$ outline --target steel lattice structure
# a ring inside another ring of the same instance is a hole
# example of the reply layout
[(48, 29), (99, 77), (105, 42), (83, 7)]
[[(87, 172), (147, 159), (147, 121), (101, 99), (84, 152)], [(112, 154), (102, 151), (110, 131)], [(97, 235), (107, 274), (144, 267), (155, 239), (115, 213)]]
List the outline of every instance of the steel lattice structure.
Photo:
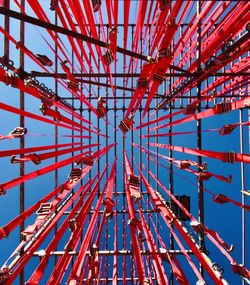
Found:
[(182, 284), (250, 284), (249, 257), (249, 198), (250, 194), (249, 167), (249, 109), (250, 105), (249, 88), (250, 5), (249, 1), (93, 0), (53, 0), (49, 1), (29, 0), (0, 1), (0, 27), (1, 45), (0, 54), (1, 108), (0, 238), (1, 255), (0, 284)]

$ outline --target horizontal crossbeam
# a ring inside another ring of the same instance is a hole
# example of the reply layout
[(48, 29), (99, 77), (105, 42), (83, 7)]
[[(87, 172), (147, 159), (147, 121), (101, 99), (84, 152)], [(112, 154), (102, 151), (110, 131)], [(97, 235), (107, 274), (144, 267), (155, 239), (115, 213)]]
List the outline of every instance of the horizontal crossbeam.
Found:
[[(67, 77), (66, 73), (48, 73), (44, 72), (32, 71), (28, 76), (43, 77), (64, 78), (68, 78)], [(250, 72), (235, 72), (237, 73), (229, 72), (218, 72), (216, 73), (210, 73), (206, 74), (210, 77), (217, 76), (229, 76), (233, 77), (242, 76), (250, 76)], [(110, 77), (110, 73), (73, 73), (74, 77), (97, 78), (95, 77), (101, 78)], [(138, 78), (140, 75), (140, 73), (111, 73), (112, 77), (121, 78)], [(195, 73), (191, 74), (181, 73), (166, 73), (165, 76), (166, 78), (171, 77), (190, 77), (194, 76), (195, 78), (196, 74)]]
[[(129, 256), (133, 255), (133, 251), (127, 250), (119, 250), (115, 251), (111, 250), (99, 250), (98, 252), (100, 256), (124, 256), (128, 255)], [(49, 253), (52, 256), (61, 256), (66, 252), (64, 251), (54, 251)], [(169, 254), (182, 255), (183, 255), (183, 252), (180, 250), (168, 250)], [(42, 257), (44, 252), (45, 251), (41, 250), (36, 252), (35, 252), (33, 256), (37, 256)], [(72, 256), (77, 256), (79, 252), (75, 251), (71, 251), (67, 253)], [(152, 252), (148, 251), (142, 251), (141, 249), (141, 254), (144, 255), (152, 255)], [(186, 250), (186, 253), (188, 254), (192, 254), (194, 253), (190, 250)], [(160, 255), (164, 255), (164, 253), (162, 253), (159, 251), (157, 251), (156, 254)], [(88, 255), (91, 253), (88, 251), (87, 250), (86, 255)]]

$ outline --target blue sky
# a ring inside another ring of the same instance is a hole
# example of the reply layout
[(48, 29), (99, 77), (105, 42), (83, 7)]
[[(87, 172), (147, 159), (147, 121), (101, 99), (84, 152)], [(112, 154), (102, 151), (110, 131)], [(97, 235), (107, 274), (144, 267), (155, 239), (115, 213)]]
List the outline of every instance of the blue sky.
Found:
[[(89, 176), (84, 179), (82, 183), (86, 182), (88, 177), (92, 178), (98, 170), (103, 170), (106, 164), (109, 163), (109, 170), (99, 186), (103, 187), (111, 169), (115, 154), (117, 158), (117, 174), (115, 191), (124, 192), (124, 171), (122, 150), (124, 145), (130, 159), (133, 155), (133, 169), (138, 176), (135, 164), (144, 163), (147, 168), (158, 174), (158, 178), (168, 189), (170, 176), (168, 170), (148, 160), (147, 156), (131, 145), (132, 142), (147, 147), (148, 142), (169, 144), (169, 137), (163, 137), (146, 139), (139, 136), (149, 133), (148, 127), (127, 134), (125, 139), (117, 126), (124, 116), (124, 110), (128, 107), (129, 101), (126, 97), (132, 96), (132, 92), (116, 89), (115, 95), (125, 99), (108, 100), (108, 105), (111, 109), (106, 116), (110, 124), (106, 126), (105, 120), (98, 120), (94, 114), (89, 112), (83, 104), (82, 116), (110, 137), (106, 138), (93, 134), (91, 139), (84, 139), (82, 144), (100, 143), (100, 148), (112, 143), (116, 137), (117, 146), (93, 166)], [(210, 228), (217, 231), (226, 242), (235, 245), (232, 257), (241, 264), (242, 238), (241, 229), (242, 209), (230, 203), (222, 205), (213, 202), (210, 194), (204, 192), (204, 201), (205, 224)], [(205, 158), (202, 160), (208, 162), (209, 170), (214, 173), (227, 176), (232, 173), (233, 179), (231, 184), (227, 184), (214, 178), (204, 182), (204, 187), (214, 193), (221, 193), (241, 203), (241, 191), (242, 187), (240, 163), (233, 164), (225, 163), (212, 158)], [(177, 195), (185, 194), (191, 197), (191, 212), (194, 217), (198, 218), (197, 178), (192, 174), (173, 166), (173, 192)], [(202, 149), (225, 152), (231, 151), (240, 152), (240, 131), (239, 127), (227, 136), (219, 136), (217, 132), (202, 132)], [(49, 145), (55, 144), (55, 129), (52, 125), (26, 118), (25, 123), (29, 133), (25, 136), (25, 147)], [(25, 208), (28, 208), (56, 187), (54, 173), (50, 173), (25, 182)], [(30, 50), (37, 54), (45, 54), (54, 61), (54, 54), (40, 35), (42, 35), (54, 46), (46, 30), (25, 24), (25, 43)], [(4, 225), (19, 214), (19, 187), (12, 187), (5, 196), (0, 196), (0, 226)], [(240, 284), (240, 277), (232, 273), (229, 261), (207, 240), (206, 245), (210, 253), (209, 257), (225, 269), (224, 276), (230, 284)], [(221, 128), (225, 125), (239, 122), (240, 111), (236, 110), (227, 114), (210, 117), (202, 120), (202, 130)], [(0, 241), (0, 267), (4, 263), (19, 243), (19, 229), (15, 229), (8, 238)], [(10, 164), (10, 157), (0, 157), (0, 184), (19, 176), (19, 164)], [(19, 108), (19, 90), (0, 83), (0, 102)], [(19, 115), (0, 110), (0, 134), (7, 134), (19, 124)], [(100, 248), (113, 250), (114, 219), (105, 225)], [(172, 145), (197, 148), (197, 137), (195, 133), (187, 135), (173, 136)], [(28, 94), (25, 94), (25, 111), (40, 115), (39, 107), (42, 102)], [(99, 87), (94, 86), (91, 90), (87, 84), (83, 93), (87, 96), (98, 94), (112, 98), (111, 88)], [(122, 222), (128, 220), (128, 214), (123, 214), (118, 217), (118, 248), (122, 249), (124, 235)], [(196, 121), (184, 124), (173, 126), (172, 132), (196, 131)], [(54, 159), (44, 160), (38, 167), (30, 162), (25, 164), (25, 174), (54, 163)], [(0, 141), (0, 150), (13, 149), (19, 148), (19, 139)], [(73, 135), (70, 129), (58, 127), (59, 136), (57, 141), (61, 144), (71, 142), (71, 138), (62, 137), (65, 135)], [(159, 230), (165, 243), (169, 247), (169, 231), (159, 216)], [(68, 165), (58, 171), (58, 185), (62, 184), (67, 178), (72, 165)], [(131, 1), (130, 16), (129, 23), (135, 23), (138, 10), (138, 1)], [(195, 284), (196, 278), (190, 271), (187, 261), (180, 257), (181, 266), (190, 278), (190, 284)], [(25, 274), (26, 279), (30, 276), (38, 262), (38, 257), (33, 257), (26, 267)], [(19, 51), (10, 43), (10, 59), (14, 61), (15, 66), (19, 67)], [(11, 35), (18, 41), (20, 28), (18, 21), (11, 19)], [(244, 153), (249, 155), (249, 134), (248, 127), (243, 127)], [(29, 72), (33, 70), (42, 71), (33, 61), (25, 56), (25, 70)], [(54, 12), (50, 11), (48, 1), (39, 1), (52, 23), (54, 19)], [(173, 157), (177, 159), (191, 159), (196, 161), (197, 157), (174, 151)], [(117, 209), (121, 210), (126, 206), (125, 195), (117, 195)], [(51, 78), (37, 78), (54, 91), (55, 81)], [(124, 63), (122, 54), (117, 54), (117, 73), (122, 72)], [(244, 165), (245, 173), (245, 189), (250, 189), (249, 170), (249, 165)], [(71, 97), (71, 94), (59, 84), (57, 93), (62, 97)], [(169, 79), (157, 89), (159, 94), (163, 94), (169, 89)], [(66, 36), (60, 36), (67, 50), (70, 58), (72, 49)], [(123, 12), (122, 7), (123, 1), (119, 1), (119, 8), (118, 23), (123, 24)], [(246, 219), (246, 241), (249, 240), (249, 213), (245, 211)], [(41, 284), (45, 284), (54, 261), (52, 258)], [(119, 26), (118, 33), (118, 45), (123, 46), (123, 29)], [(152, 117), (146, 116), (145, 121), (168, 114), (169, 110), (165, 112), (161, 110)], [(169, 150), (151, 147), (150, 150), (169, 156)], [(69, 236), (69, 230), (63, 237), (58, 248), (62, 250)], [(0, 56), (4, 55), (4, 37), (0, 33)], [(160, 191), (165, 199), (169, 199), (149, 176), (149, 181), (155, 189)], [(126, 226), (127, 246), (131, 250), (129, 226)], [(136, 79), (129, 79), (126, 87), (136, 87)], [(33, 223), (37, 216), (33, 215), (25, 222), (25, 226)], [(51, 233), (40, 249), (44, 249), (55, 233)], [(123, 78), (117, 78), (112, 82), (116, 85), (123, 85)], [(132, 42), (131, 31), (129, 27), (128, 49), (131, 49)], [(242, 113), (244, 122), (248, 120), (248, 110), (244, 109)], [(189, 21), (195, 11), (195, 0), (192, 10), (185, 20)], [(112, 258), (108, 258), (109, 267), (108, 275), (112, 274)], [(27, 3), (27, 15), (36, 16)], [(138, 111), (134, 118), (137, 126), (141, 118)], [(58, 157), (59, 161), (68, 158), (72, 153)], [(103, 9), (104, 22), (107, 22), (106, 9)], [(75, 108), (81, 107), (79, 101), (74, 100)], [(4, 17), (0, 15), (0, 25), (4, 26)], [(249, 256), (249, 244), (246, 243), (246, 256)], [(118, 267), (122, 272), (122, 261), (120, 257)], [(91, 102), (95, 107), (98, 101), (94, 97)], [(159, 159), (168, 168), (169, 162)], [(15, 4), (11, 2), (11, 9), (17, 10)], [(155, 98), (151, 105), (153, 109), (157, 103)], [(158, 132), (165, 133), (170, 130), (166, 128)], [(191, 92), (192, 96), (196, 95), (195, 87)], [(208, 284), (212, 284), (210, 278), (206, 275)], [(142, 62), (140, 62), (136, 71), (139, 72)], [(60, 110), (61, 114), (70, 117), (64, 111)], [(107, 83), (105, 78), (101, 78), (101, 83)], [(97, 201), (97, 197), (92, 206), (94, 210)], [(178, 100), (174, 105), (178, 108), (180, 104)], [(95, 13), (95, 21), (98, 22), (99, 18)], [(74, 138), (74, 142), (80, 142), (79, 138)], [(167, 273), (170, 266), (165, 263)], [(127, 67), (131, 58), (127, 57)], [(183, 118), (182, 114), (174, 119)], [(245, 263), (249, 268), (249, 259)], [(79, 65), (74, 55), (74, 62)], [(246, 205), (250, 198), (246, 197)], [(82, 135), (88, 135), (85, 130)], [(147, 49), (143, 52), (147, 56)], [(114, 107), (120, 109), (115, 112)], [(111, 68), (114, 72), (114, 63)], [(204, 83), (201, 88), (206, 88)], [(188, 104), (184, 99), (183, 104)], [(19, 284), (17, 279), (14, 284)], [(67, 274), (63, 281), (67, 280)], [(59, 64), (58, 69), (62, 72)], [(150, 225), (148, 216), (147, 220)]]

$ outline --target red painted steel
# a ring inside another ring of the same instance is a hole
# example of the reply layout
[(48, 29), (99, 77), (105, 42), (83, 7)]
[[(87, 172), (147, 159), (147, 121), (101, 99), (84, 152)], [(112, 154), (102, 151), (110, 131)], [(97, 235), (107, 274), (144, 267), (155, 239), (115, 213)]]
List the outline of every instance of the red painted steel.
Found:
[[(216, 249), (231, 266), (231, 273), (239, 275), (243, 282), (249, 280), (250, 273), (246, 265), (246, 242), (245, 211), (250, 209), (244, 195), (249, 195), (246, 185), (245, 167), (250, 161), (250, 156), (246, 151), (243, 127), (249, 127), (249, 121), (246, 117), (250, 106), (249, 91), (249, 48), (250, 40), (249, 17), (250, 4), (246, 1), (139, 1), (93, 0), (89, 1), (69, 0), (52, 1), (46, 7), (37, 0), (26, 0), (38, 20), (28, 17), (30, 10), (16, 0), (12, 3), (21, 11), (18, 15), (7, 9), (9, 0), (0, 9), (5, 18), (0, 31), (4, 39), (4, 56), (0, 57), (0, 82), (25, 94), (25, 102), (12, 106), (7, 94), (0, 106), (4, 114), (21, 118), (20, 127), (31, 122), (54, 125), (56, 141), (46, 145), (30, 145), (28, 141), (44, 135), (29, 133), (26, 128), (16, 127), (16, 131), (0, 135), (0, 143), (6, 146), (0, 152), (0, 158), (9, 157), (12, 164), (20, 163), (20, 175), (8, 176), (9, 180), (0, 184), (0, 194), (10, 194), (8, 190), (20, 185), (28, 185), (29, 181), (43, 175), (55, 173), (55, 186), (26, 209), (20, 201), (21, 212), (0, 228), (0, 239), (9, 238), (20, 225), (21, 240), (0, 270), (0, 284), (12, 284), (37, 254), (40, 262), (27, 279), (26, 284), (33, 285), (44, 281), (45, 273), (52, 255), (57, 253), (58, 248), (63, 248), (49, 274), (47, 284), (58, 285), (66, 281), (68, 285), (87, 284), (105, 284), (110, 281), (114, 284), (174, 284), (174, 279), (179, 284), (206, 284), (208, 278), (215, 284), (229, 284), (223, 274), (224, 269), (210, 258), (206, 246), (206, 241)], [(223, 205), (230, 202), (242, 209), (242, 265), (231, 256), (234, 245), (227, 244), (218, 232), (207, 227), (204, 222), (204, 201), (201, 194), (202, 190), (212, 196), (213, 202)], [(28, 42), (19, 42), (12, 35), (8, 26), (12, 17), (46, 29), (37, 29), (36, 34), (46, 45), (49, 53), (30, 49)], [(242, 192), (242, 202), (237, 201), (223, 194), (208, 190), (202, 183), (213, 177), (230, 184), (234, 169), (241, 170), (241, 183), (233, 181)], [(229, 150), (227, 145), (217, 151), (200, 143), (204, 134), (214, 132), (222, 140), (226, 135), (236, 138), (237, 127), (240, 131), (240, 151)], [(16, 67), (11, 59), (13, 49), (48, 75), (54, 75), (55, 93), (35, 78), (27, 65)], [(176, 177), (184, 178), (188, 171), (193, 183), (198, 189), (198, 210), (180, 200), (180, 193), (185, 190), (173, 182)], [(233, 172), (210, 171), (207, 163), (201, 161), (201, 156), (231, 164)], [(123, 73), (139, 74), (136, 86), (133, 78), (123, 77), (122, 90), (133, 90), (129, 100), (125, 94), (118, 95), (119, 79), (113, 76), (122, 69)], [(199, 148), (189, 146), (189, 141), (175, 144), (174, 140), (188, 134), (197, 136)], [(26, 97), (31, 96), (41, 101), (40, 111), (26, 108)], [(71, 163), (72, 167), (67, 179), (58, 187), (58, 172)], [(204, 129), (203, 124), (210, 118), (223, 122), (222, 127)], [(71, 102), (58, 95), (58, 89), (62, 95), (66, 91), (72, 98)], [(106, 85), (102, 83), (97, 74), (107, 73)], [(71, 138), (71, 143), (58, 143), (58, 137)], [(72, 131), (71, 135), (59, 135), (61, 128)], [(38, 169), (33, 168), (48, 159), (50, 164)], [(83, 80), (85, 72), (94, 77), (88, 82)], [(163, 91), (162, 102), (155, 96), (159, 89)], [(30, 161), (35, 163), (25, 166), (33, 169), (25, 173), (24, 163)], [(228, 120), (236, 112), (240, 114), (240, 119)], [(199, 121), (199, 131), (185, 126), (193, 126)], [(50, 25), (53, 18), (51, 13), (55, 13), (56, 25)], [(60, 69), (64, 70), (65, 76), (59, 78)], [(21, 149), (16, 144), (18, 138), (21, 142)], [(45, 243), (47, 249), (38, 251)], [(186, 261), (190, 271), (184, 270)], [(158, 131), (168, 128), (163, 134)], [(15, 147), (6, 147), (8, 142)], [(117, 117), (122, 121), (117, 125)], [(169, 173), (161, 179), (163, 173)]]

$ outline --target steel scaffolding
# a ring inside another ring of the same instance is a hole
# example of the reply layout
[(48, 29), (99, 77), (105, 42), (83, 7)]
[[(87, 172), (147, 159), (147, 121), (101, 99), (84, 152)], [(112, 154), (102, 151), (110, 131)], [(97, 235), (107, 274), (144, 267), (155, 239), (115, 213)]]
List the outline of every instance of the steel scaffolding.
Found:
[(250, 195), (249, 112), (250, 103), (249, 90), (250, 3), (246, 1), (98, 0), (53, 0), (49, 1), (29, 0), (4, 0), (0, 5), (1, 22), (0, 29), (1, 44), (0, 63), (0, 104), (2, 123), (0, 134), (0, 158), (2, 172), (0, 176), (0, 240), (1, 253), (0, 264), (0, 284), (172, 284), (250, 284), (248, 235), (249, 237), (248, 199)]

